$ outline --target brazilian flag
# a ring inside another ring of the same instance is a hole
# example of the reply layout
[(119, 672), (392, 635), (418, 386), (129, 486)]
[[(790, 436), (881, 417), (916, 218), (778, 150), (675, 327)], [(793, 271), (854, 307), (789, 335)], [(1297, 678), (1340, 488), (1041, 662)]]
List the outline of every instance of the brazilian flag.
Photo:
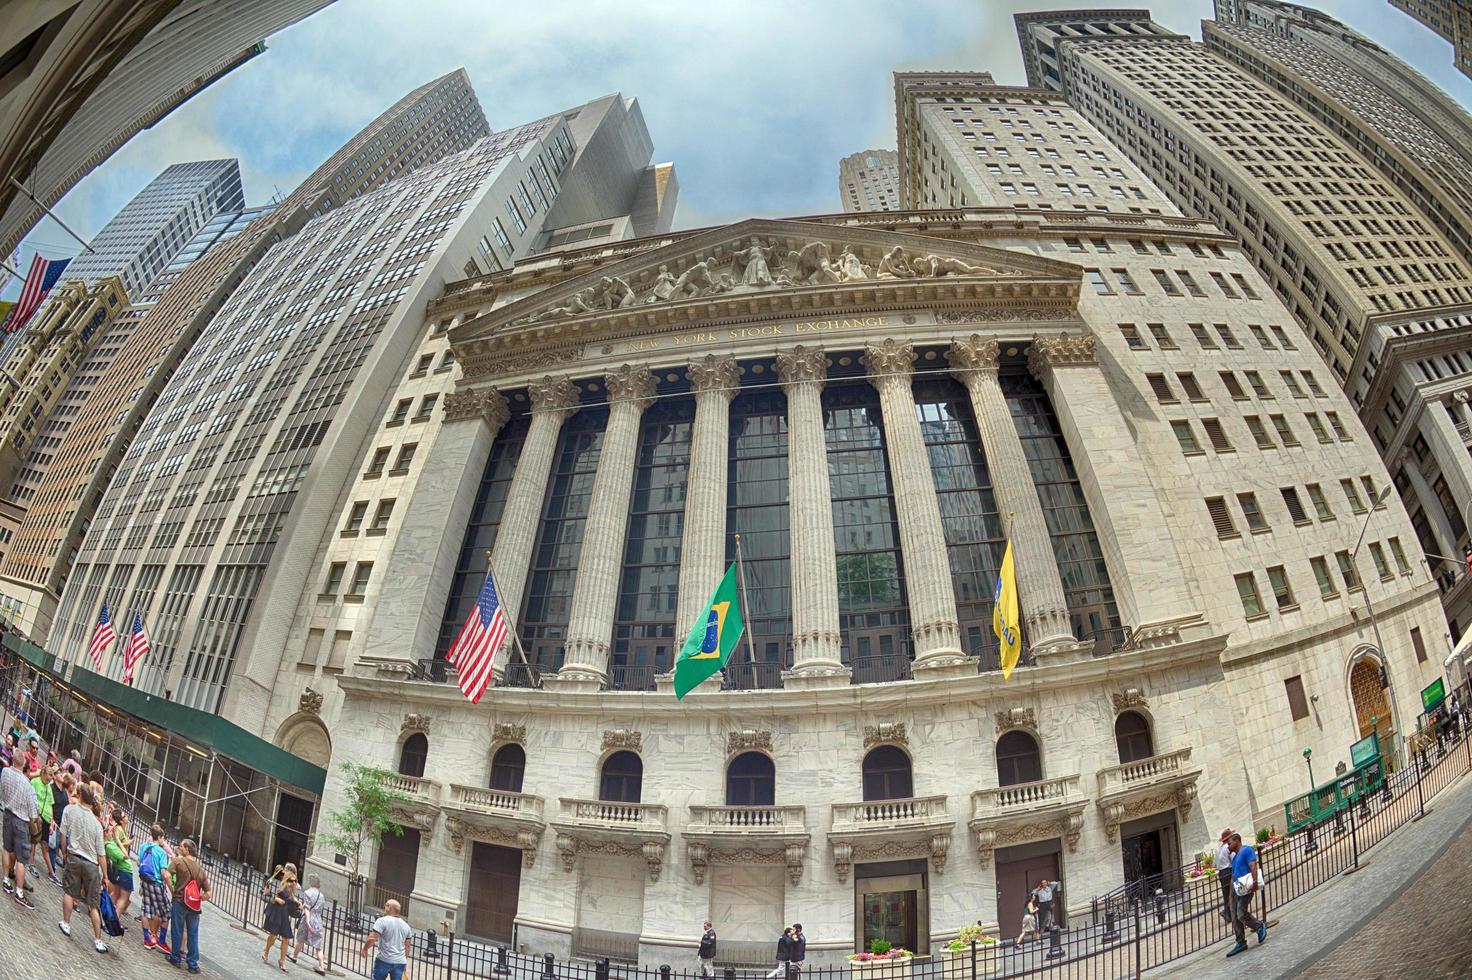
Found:
[(706, 612), (693, 626), (674, 665), (674, 690), (678, 700), (725, 666), (742, 633), (744, 626), (737, 585), (737, 565), (732, 563), (713, 593)]

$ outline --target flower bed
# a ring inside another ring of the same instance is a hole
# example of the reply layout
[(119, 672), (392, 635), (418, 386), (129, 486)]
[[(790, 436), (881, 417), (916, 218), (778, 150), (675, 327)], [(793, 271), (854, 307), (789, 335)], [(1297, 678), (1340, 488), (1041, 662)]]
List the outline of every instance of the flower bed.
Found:
[(852, 955), (848, 959), (853, 975), (878, 980), (908, 978), (911, 963), (915, 956), (911, 951), (896, 947), (880, 953), (865, 952)]

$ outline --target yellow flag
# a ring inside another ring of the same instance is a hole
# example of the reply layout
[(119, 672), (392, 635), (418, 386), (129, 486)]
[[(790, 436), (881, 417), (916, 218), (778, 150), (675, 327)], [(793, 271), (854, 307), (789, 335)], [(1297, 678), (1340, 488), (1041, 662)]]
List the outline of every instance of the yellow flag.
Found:
[(999, 640), (1003, 680), (1008, 680), (1018, 661), (1021, 651), (1021, 637), (1019, 620), (1019, 604), (1012, 547), (1009, 539), (995, 590), (993, 624), (994, 632)]

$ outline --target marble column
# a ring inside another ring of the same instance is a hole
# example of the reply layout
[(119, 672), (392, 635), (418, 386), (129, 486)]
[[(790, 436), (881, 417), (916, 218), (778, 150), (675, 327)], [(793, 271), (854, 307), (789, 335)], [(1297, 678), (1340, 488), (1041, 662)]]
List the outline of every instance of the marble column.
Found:
[(966, 384), (999, 510), (1003, 517), (1003, 529), (1012, 545), (1025, 637), (1029, 649), (1041, 657), (1074, 643), (1061, 576), (1040, 499), (1009, 405), (999, 383), (998, 370), (999, 345), (995, 339), (975, 335), (955, 342), (947, 354), (954, 376)]
[(675, 634), (680, 642), (704, 608), (725, 570), (729, 423), (729, 405), (740, 383), (740, 371), (734, 358), (709, 355), (689, 365), (687, 371), (695, 395), (696, 407), (691, 439), (682, 535)]
[(968, 660), (960, 648), (958, 616), (943, 526), (927, 448), (919, 422), (912, 390), (913, 346), (888, 338), (877, 345), (868, 345), (861, 359), (879, 393), (887, 454), (903, 557), (912, 631), (915, 670), (963, 664)]
[(604, 376), (610, 407), (591, 493), (570, 612), (565, 662), (558, 676), (563, 681), (589, 685), (602, 683), (607, 677), (608, 659), (620, 579), (642, 412), (652, 403), (657, 381), (646, 369), (625, 365)]
[[(579, 409), (578, 389), (568, 378), (548, 376), (527, 386), (532, 407), (531, 420), (499, 520), (491, 561), (503, 607), (508, 611), (513, 626), (519, 628), (522, 603), (551, 472), (562, 425)], [(497, 677), (502, 676), (515, 641), (509, 636), (494, 658), (493, 668)]]
[(1160, 530), (1172, 526), (1141, 457), (1139, 445), (1095, 355), (1095, 338), (1090, 334), (1075, 334), (1053, 337), (1035, 337), (1030, 345), (1028, 367), (1047, 390), (1088, 504), (1123, 623), (1138, 628), (1169, 623), (1179, 629), (1200, 624), (1200, 614), (1189, 592), (1187, 566), (1173, 541)]
[(493, 442), (510, 415), (505, 398), (495, 390), (466, 390), (449, 393), (443, 401), (443, 423), (435, 435), (415, 492), (409, 500), (386, 563), (375, 615), (365, 641), (361, 662), (390, 671), (410, 660), (434, 657), (442, 616), (455, 571), (461, 541)]
[(779, 378), (787, 397), (790, 561), (793, 649), (793, 668), (784, 677), (787, 687), (808, 683), (846, 683), (850, 671), (842, 664), (835, 542), (830, 485), (821, 396), (826, 377), (827, 358), (822, 350), (797, 346), (778, 354), (776, 363)]

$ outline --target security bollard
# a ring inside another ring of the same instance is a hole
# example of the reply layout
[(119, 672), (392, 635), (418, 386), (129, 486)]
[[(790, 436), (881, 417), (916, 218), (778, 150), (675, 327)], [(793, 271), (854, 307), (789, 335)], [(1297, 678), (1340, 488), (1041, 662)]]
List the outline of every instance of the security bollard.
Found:
[(723, 980), (736, 980), (736, 969), (729, 966), (723, 969)]
[(508, 958), (509, 952), (508, 947), (504, 944), (500, 944), (497, 948), (495, 965), (493, 971), (495, 974), (503, 976), (509, 974)]
[(606, 958), (599, 958), (595, 963), (595, 976), (596, 980), (609, 980), (609, 960)]
[(659, 969), (661, 980), (671, 980), (672, 967), (668, 964), (662, 964)]
[(555, 956), (551, 953), (545, 953), (543, 959), (543, 970), (542, 977), (546, 980), (556, 980), (555, 961)]
[(1049, 949), (1044, 958), (1050, 959), (1064, 957), (1064, 951), (1061, 944), (1061, 928), (1055, 924), (1050, 928), (1049, 937)]
[(1119, 937), (1116, 926), (1116, 917), (1113, 908), (1106, 908), (1104, 919), (1105, 929), (1101, 939), (1102, 944), (1111, 944), (1117, 941)]
[(438, 959), (439, 953), (437, 942), (437, 935), (433, 929), (425, 929), (425, 945), (424, 954), (426, 959), (433, 960)]
[(1154, 894), (1155, 908), (1155, 912), (1158, 924), (1163, 926), (1167, 921), (1165, 894), (1162, 888), (1157, 888)]

